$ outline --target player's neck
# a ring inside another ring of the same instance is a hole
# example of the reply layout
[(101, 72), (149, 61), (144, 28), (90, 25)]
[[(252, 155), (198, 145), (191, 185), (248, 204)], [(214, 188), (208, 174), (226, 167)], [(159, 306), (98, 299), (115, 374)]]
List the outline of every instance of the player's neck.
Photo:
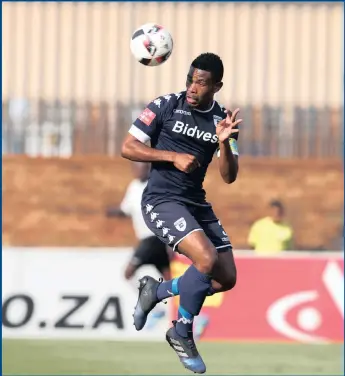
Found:
[(211, 110), (214, 104), (214, 100), (212, 99), (209, 103), (200, 105), (199, 106), (194, 108), (195, 110), (200, 111), (206, 112)]

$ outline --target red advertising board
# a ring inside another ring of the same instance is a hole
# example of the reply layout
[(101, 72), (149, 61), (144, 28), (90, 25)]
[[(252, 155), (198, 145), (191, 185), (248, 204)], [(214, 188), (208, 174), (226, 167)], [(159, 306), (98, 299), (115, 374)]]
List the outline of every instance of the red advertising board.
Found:
[[(280, 341), (291, 341), (307, 343), (337, 342), (343, 341), (344, 331), (344, 261), (341, 256), (327, 255), (290, 255), (266, 258), (237, 254), (235, 258), (238, 272), (238, 279), (236, 287), (232, 291), (217, 294), (207, 298), (200, 314), (194, 323), (203, 322), (205, 327), (201, 339), (205, 340)], [(183, 256), (178, 256), (173, 263), (173, 277), (181, 275), (191, 262)], [(172, 313), (175, 318), (179, 298), (175, 296)]]

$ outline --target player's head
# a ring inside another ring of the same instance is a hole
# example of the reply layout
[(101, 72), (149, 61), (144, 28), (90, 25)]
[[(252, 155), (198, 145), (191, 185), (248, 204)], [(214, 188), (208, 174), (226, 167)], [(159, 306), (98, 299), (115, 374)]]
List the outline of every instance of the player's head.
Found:
[(270, 211), (270, 215), (274, 222), (280, 222), (283, 220), (284, 214), (284, 207), (281, 201), (277, 200), (272, 200), (269, 204)]
[(148, 180), (150, 169), (150, 163), (140, 162), (133, 162), (132, 166), (133, 170), (133, 174), (136, 179), (138, 179), (143, 182)]
[(203, 53), (194, 59), (189, 70), (186, 83), (187, 91), (187, 101), (191, 107), (195, 108), (206, 109), (212, 103), (215, 93), (219, 91), (223, 85), (222, 81), (224, 70), (222, 61), (218, 55), (211, 53)]

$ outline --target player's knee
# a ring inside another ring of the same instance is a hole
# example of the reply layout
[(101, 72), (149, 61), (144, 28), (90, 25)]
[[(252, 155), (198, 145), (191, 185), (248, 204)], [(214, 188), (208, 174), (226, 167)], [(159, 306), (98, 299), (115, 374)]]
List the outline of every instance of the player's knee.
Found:
[(209, 248), (205, 249), (200, 253), (200, 257), (198, 257), (198, 262), (197, 260), (196, 266), (201, 272), (207, 274), (211, 273), (218, 258), (218, 255), (216, 250), (213, 246)]
[(222, 288), (225, 292), (226, 291), (233, 289), (235, 287), (237, 280), (237, 274), (236, 269), (234, 269), (230, 271), (222, 282)]

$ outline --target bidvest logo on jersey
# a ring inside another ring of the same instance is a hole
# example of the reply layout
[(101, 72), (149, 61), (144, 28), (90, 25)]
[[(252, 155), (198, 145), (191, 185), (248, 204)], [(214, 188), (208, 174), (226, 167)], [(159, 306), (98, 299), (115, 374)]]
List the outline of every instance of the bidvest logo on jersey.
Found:
[(176, 121), (174, 126), (171, 130), (176, 133), (181, 133), (190, 137), (194, 138), (201, 139), (206, 142), (209, 141), (212, 143), (216, 143), (218, 142), (218, 138), (216, 134), (212, 134), (212, 133), (201, 130), (196, 126), (189, 128), (189, 124), (184, 124), (184, 123), (180, 121)]

